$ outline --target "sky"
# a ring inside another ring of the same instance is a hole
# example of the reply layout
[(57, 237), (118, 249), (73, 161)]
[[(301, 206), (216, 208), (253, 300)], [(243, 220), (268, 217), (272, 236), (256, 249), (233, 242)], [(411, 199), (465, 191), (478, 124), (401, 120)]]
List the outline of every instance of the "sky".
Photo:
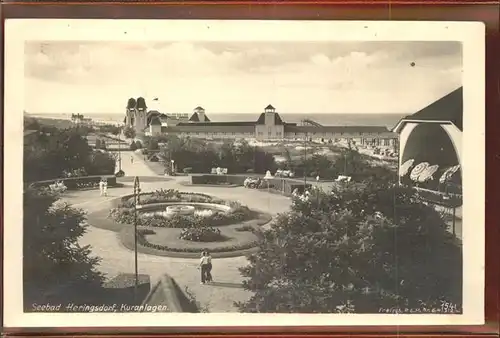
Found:
[(123, 114), (129, 97), (145, 97), (149, 108), (168, 113), (189, 113), (197, 106), (203, 106), (208, 113), (260, 113), (270, 103), (281, 113), (390, 113), (411, 114), (462, 85), (462, 47), (460, 42), (188, 42), (71, 42), (61, 41), (39, 42), (29, 41), (25, 46), (25, 111), (32, 114), (87, 113), (112, 113)]

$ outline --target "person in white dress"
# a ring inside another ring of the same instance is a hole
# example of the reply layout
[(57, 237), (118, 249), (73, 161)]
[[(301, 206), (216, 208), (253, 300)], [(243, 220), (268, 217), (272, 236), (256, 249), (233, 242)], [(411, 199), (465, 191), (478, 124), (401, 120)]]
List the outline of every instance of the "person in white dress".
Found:
[(108, 183), (106, 179), (104, 179), (103, 184), (103, 192), (104, 196), (107, 196), (107, 193)]
[(104, 192), (104, 179), (101, 179), (99, 183), (100, 196), (103, 196)]

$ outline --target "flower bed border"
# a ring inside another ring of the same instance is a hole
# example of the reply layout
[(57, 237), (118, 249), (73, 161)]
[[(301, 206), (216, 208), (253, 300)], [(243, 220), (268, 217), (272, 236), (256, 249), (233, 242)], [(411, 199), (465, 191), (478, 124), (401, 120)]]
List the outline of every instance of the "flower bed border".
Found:
[[(139, 231), (147, 229), (138, 229), (138, 244), (137, 249), (139, 253), (148, 254), (158, 256), (178, 258), (199, 258), (201, 250), (198, 248), (175, 249), (160, 245), (152, 244), (151, 245)], [(227, 258), (244, 256), (258, 251), (258, 241), (253, 241), (247, 244), (239, 246), (215, 248), (210, 249), (211, 256), (215, 258)], [(133, 228), (128, 227), (121, 230), (118, 235), (121, 243), (129, 250), (133, 251), (135, 248), (133, 241), (133, 237), (129, 232), (133, 232)]]

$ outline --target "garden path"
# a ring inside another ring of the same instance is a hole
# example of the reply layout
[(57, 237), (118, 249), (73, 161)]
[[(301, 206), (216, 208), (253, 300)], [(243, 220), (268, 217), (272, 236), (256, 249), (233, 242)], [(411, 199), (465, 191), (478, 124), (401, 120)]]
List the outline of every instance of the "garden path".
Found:
[[(181, 288), (188, 287), (202, 305), (207, 306), (210, 312), (234, 312), (238, 310), (233, 306), (233, 301), (246, 301), (252, 294), (237, 286), (243, 281), (238, 269), (248, 263), (245, 257), (225, 258), (214, 259), (213, 266), (214, 285), (200, 285), (200, 273), (197, 269), (198, 259), (162, 257), (143, 254), (138, 254), (138, 273), (150, 275), (152, 284), (156, 283), (161, 275), (167, 273), (177, 281)], [(286, 211), (289, 207), (291, 202), (289, 198), (265, 192), (237, 187), (233, 188), (188, 186), (180, 184), (189, 178), (180, 176), (170, 180), (155, 182), (141, 182), (141, 191), (146, 192), (162, 188), (167, 189), (171, 188), (186, 191), (205, 193), (225, 199), (237, 200), (255, 209), (274, 214)], [(134, 253), (122, 245), (115, 232), (100, 229), (90, 226), (87, 233), (81, 238), (80, 245), (90, 245), (94, 254), (102, 259), (99, 270), (106, 274), (109, 279), (121, 273), (134, 273)], [(132, 193), (133, 188), (131, 181), (123, 187), (108, 189), (108, 197), (99, 197), (99, 192), (94, 190), (74, 192), (69, 192), (65, 195), (65, 199), (76, 207), (89, 211), (96, 211), (109, 206), (109, 201), (117, 197)], [(135, 162), (131, 163), (130, 158), (124, 158), (122, 168), (128, 176), (153, 176), (150, 169), (145, 165), (140, 156), (133, 154)]]

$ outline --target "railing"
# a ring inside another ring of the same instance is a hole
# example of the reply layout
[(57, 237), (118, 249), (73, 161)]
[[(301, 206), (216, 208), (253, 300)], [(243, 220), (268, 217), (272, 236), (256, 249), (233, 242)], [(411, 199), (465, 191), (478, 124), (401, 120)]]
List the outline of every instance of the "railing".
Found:
[(47, 187), (58, 182), (62, 182), (66, 186), (68, 190), (75, 190), (89, 188), (94, 188), (98, 187), (99, 183), (103, 178), (107, 180), (108, 187), (117, 185), (116, 178), (114, 175), (97, 175), (93, 176), (84, 176), (65, 178), (60, 178), (48, 180), (34, 182), (29, 185), (31, 188)]
[(418, 187), (414, 187), (418, 194), (418, 196), (421, 200), (437, 205), (444, 207), (451, 208), (456, 208), (462, 205), (463, 201), (463, 197), (462, 194), (442, 192)]

